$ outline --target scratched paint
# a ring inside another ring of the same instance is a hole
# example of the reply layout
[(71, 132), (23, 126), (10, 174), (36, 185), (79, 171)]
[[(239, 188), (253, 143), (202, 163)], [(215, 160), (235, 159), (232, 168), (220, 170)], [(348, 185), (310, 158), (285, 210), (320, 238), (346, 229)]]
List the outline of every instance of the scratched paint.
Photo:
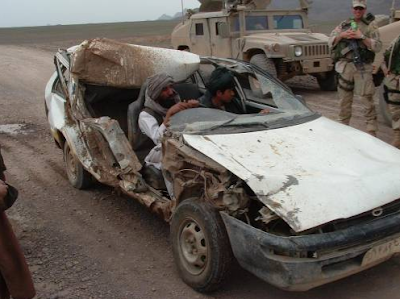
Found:
[(316, 120), (299, 125), (277, 129), (238, 134), (212, 135), (207, 136), (191, 135), (184, 135), (185, 141), (191, 146), (217, 162), (245, 181), (263, 203), (281, 217), (297, 232), (303, 231), (337, 219), (348, 218), (373, 209), (400, 198), (400, 151), (389, 145), (360, 131), (322, 117)]

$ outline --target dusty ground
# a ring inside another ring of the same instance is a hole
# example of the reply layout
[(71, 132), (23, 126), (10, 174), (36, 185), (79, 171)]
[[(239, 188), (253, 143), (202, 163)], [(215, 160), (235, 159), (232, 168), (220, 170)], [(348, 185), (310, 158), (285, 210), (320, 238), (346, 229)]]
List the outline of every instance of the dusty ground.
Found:
[[(8, 180), (20, 189), (20, 198), (8, 213), (19, 238), (33, 274), (39, 298), (279, 298), (283, 299), (352, 298), (399, 298), (400, 258), (394, 258), (378, 267), (305, 293), (290, 293), (279, 290), (265, 283), (238, 267), (232, 271), (230, 279), (221, 290), (208, 296), (196, 293), (181, 281), (174, 267), (169, 241), (169, 227), (140, 205), (128, 198), (118, 196), (109, 188), (98, 185), (87, 191), (77, 191), (69, 185), (64, 171), (61, 151), (56, 148), (49, 133), (44, 110), (44, 87), (53, 70), (52, 55), (55, 47), (66, 47), (76, 42), (72, 39), (64, 42), (50, 41), (38, 44), (24, 42), (22, 46), (10, 45), (3, 41), (0, 46), (0, 125), (23, 124), (15, 133), (0, 133), (0, 141), (8, 169)], [(295, 92), (304, 96), (311, 108), (330, 118), (334, 118), (337, 112), (337, 93), (319, 91), (314, 81), (307, 79), (290, 83)], [(168, 38), (163, 36), (149, 38), (141, 37), (142, 44), (168, 44)], [(360, 105), (356, 102), (354, 127), (363, 128)], [(390, 138), (390, 130), (382, 125), (378, 137), (388, 142)]]

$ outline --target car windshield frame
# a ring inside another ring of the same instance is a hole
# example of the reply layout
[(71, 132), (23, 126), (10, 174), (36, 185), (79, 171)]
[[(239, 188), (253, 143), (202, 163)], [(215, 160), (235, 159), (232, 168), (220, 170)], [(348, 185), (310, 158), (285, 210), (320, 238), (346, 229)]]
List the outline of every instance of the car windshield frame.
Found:
[[(186, 134), (219, 134), (237, 132), (245, 132), (270, 129), (289, 126), (314, 119), (320, 116), (308, 108), (299, 97), (296, 97), (288, 87), (265, 71), (247, 62), (219, 59), (218, 66), (224, 66), (231, 70), (236, 79), (236, 96), (247, 108), (253, 111), (270, 110), (266, 114), (249, 112), (245, 114), (234, 114), (223, 110), (206, 108), (197, 108), (196, 112), (187, 110), (179, 113), (171, 118), (170, 130)], [(201, 77), (206, 86), (208, 82), (200, 71), (197, 75)], [(215, 60), (210, 60), (208, 63), (216, 67)]]

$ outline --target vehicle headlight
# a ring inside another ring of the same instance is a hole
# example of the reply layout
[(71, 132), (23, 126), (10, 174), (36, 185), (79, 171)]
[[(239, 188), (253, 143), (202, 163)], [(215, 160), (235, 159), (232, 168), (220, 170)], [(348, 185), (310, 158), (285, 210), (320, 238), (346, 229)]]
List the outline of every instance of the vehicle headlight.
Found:
[(300, 46), (296, 46), (294, 49), (294, 53), (296, 57), (300, 57), (303, 53), (302, 47)]

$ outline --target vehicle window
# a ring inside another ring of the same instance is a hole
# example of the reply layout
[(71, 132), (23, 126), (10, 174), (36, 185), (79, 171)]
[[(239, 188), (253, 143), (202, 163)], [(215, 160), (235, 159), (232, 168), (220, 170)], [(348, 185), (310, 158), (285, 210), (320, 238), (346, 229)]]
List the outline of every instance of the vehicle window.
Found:
[(207, 86), (209, 79), (211, 75), (211, 74), (215, 68), (215, 66), (211, 64), (200, 64), (199, 71), (199, 73), (203, 79), (204, 84)]
[[(244, 102), (247, 112), (246, 114), (238, 114), (230, 113), (220, 109), (198, 108), (204, 110), (189, 109), (178, 114), (172, 118), (171, 125), (171, 130), (194, 134), (217, 134), (227, 132), (244, 132), (277, 128), (308, 121), (318, 116), (304, 105), (287, 87), (275, 79), (256, 70), (238, 65), (228, 64), (235, 77), (237, 82), (236, 91), (236, 97)], [(209, 64), (201, 64), (199, 72), (207, 86), (208, 78), (216, 66)], [(266, 109), (270, 112), (266, 114), (259, 112)]]
[(268, 28), (268, 20), (267, 16), (246, 16), (246, 30), (267, 30)]
[[(60, 96), (64, 97), (66, 96), (62, 88), (61, 82), (59, 77), (58, 76), (54, 83), (52, 88), (52, 92), (53, 92), (60, 95)], [(62, 75), (66, 83), (68, 83), (69, 74), (69, 70), (67, 70), (63, 65), (62, 70)]]
[(204, 35), (204, 32), (203, 23), (196, 23), (195, 25), (195, 29), (196, 35)]
[(231, 29), (233, 32), (237, 32), (240, 31), (240, 25), (239, 18), (240, 17), (236, 16), (232, 18)]
[(275, 15), (273, 21), (274, 19), (274, 29), (302, 29), (303, 27), (303, 21), (301, 16), (299, 15)]

